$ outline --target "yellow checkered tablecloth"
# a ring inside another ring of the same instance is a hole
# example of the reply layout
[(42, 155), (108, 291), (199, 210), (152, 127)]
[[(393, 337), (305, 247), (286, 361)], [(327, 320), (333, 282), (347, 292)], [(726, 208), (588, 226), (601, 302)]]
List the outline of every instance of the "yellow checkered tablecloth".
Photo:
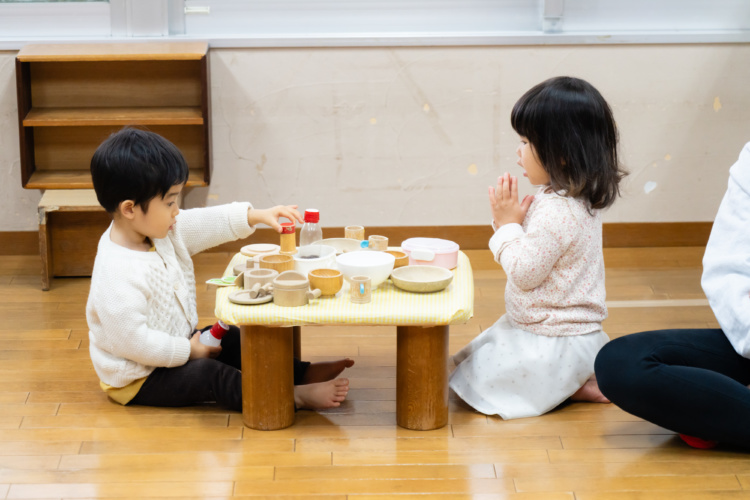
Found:
[[(466, 323), (473, 315), (474, 291), (473, 276), (470, 261), (463, 252), (459, 252), (457, 268), (453, 270), (455, 278), (445, 290), (431, 293), (410, 293), (397, 288), (389, 279), (373, 290), (371, 302), (366, 304), (352, 304), (349, 298), (349, 285), (345, 281), (342, 289), (335, 297), (320, 297), (309, 302), (306, 306), (294, 307), (279, 307), (272, 302), (256, 305), (238, 305), (227, 300), (230, 293), (240, 289), (235, 286), (217, 288), (215, 316), (225, 322), (236, 325), (297, 326), (318, 324), (333, 325), (355, 324), (366, 325), (425, 326), (459, 324)], [(225, 270), (224, 276), (231, 276), (235, 265), (243, 263), (248, 257), (236, 253)]]

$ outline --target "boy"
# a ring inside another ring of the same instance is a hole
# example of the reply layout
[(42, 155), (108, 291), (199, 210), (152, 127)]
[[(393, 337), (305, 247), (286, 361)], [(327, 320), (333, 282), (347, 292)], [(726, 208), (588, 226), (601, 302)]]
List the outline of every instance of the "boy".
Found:
[[(98, 247), (87, 305), (91, 358), (102, 387), (112, 399), (123, 405), (184, 406), (212, 400), (234, 411), (242, 411), (239, 328), (233, 326), (225, 335), (219, 348), (201, 345), (197, 331), (196, 284), (191, 256), (213, 246), (249, 236), (257, 224), (263, 223), (280, 231), (279, 217), (302, 221), (296, 206), (278, 206), (263, 210), (254, 209), (248, 202), (180, 211), (177, 200), (188, 178), (188, 168), (183, 156), (173, 144), (155, 133), (127, 128), (112, 135), (99, 146), (91, 161), (92, 179), (99, 203), (113, 216), (113, 222), (101, 237)], [(336, 377), (354, 362), (349, 359), (312, 364), (294, 359), (295, 402), (296, 408), (319, 409), (339, 406), (348, 393), (348, 379)]]

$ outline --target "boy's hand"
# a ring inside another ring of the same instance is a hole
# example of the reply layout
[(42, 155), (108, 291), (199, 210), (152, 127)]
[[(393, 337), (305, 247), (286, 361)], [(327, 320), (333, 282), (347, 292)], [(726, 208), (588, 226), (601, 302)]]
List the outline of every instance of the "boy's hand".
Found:
[(200, 336), (201, 332), (199, 331), (193, 334), (190, 340), (191, 349), (190, 352), (189, 360), (204, 358), (216, 358), (221, 353), (222, 347), (220, 346), (214, 347), (205, 345), (200, 342)]
[(248, 223), (252, 226), (262, 223), (267, 225), (273, 228), (280, 233), (282, 229), (278, 219), (283, 217), (293, 221), (296, 220), (301, 224), (304, 222), (301, 215), (297, 210), (297, 205), (279, 205), (266, 209), (249, 209), (247, 217)]
[(511, 177), (507, 171), (504, 175), (498, 178), (497, 187), (489, 187), (489, 199), (494, 222), (497, 227), (510, 223), (515, 223), (522, 224), (534, 197), (533, 195), (527, 195), (519, 205), (518, 199), (518, 181), (516, 177)]

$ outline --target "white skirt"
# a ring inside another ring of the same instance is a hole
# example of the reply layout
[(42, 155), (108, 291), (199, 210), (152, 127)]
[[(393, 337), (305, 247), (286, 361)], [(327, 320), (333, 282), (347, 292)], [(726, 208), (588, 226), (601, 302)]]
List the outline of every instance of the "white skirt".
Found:
[(578, 336), (550, 337), (535, 334), (513, 327), (504, 314), (497, 322), (474, 339), (453, 357), (457, 367), (450, 377), (449, 384), (456, 394), (479, 412), (490, 415), (496, 414), (505, 419), (523, 418), (542, 415), (554, 408), (576, 392), (594, 373), (594, 361), (599, 350), (610, 340), (603, 331)]

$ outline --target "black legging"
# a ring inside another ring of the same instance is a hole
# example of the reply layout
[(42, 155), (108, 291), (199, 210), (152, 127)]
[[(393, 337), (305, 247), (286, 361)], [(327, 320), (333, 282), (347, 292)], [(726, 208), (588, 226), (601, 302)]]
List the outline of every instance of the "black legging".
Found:
[(596, 377), (602, 393), (625, 411), (676, 432), (704, 439), (750, 448), (750, 369), (750, 360), (738, 355), (720, 329), (679, 330), (675, 329), (639, 333), (615, 339), (603, 347), (595, 361)]
[[(204, 358), (189, 361), (181, 366), (170, 368), (157, 368), (150, 374), (137, 394), (128, 404), (164, 407), (172, 407), (187, 406), (205, 402), (216, 402), (220, 405), (234, 411), (242, 411), (242, 393), (240, 331), (237, 326), (231, 326), (222, 339), (222, 351), (216, 359)], [(310, 363), (294, 358), (294, 384), (299, 385), (306, 370)]]

